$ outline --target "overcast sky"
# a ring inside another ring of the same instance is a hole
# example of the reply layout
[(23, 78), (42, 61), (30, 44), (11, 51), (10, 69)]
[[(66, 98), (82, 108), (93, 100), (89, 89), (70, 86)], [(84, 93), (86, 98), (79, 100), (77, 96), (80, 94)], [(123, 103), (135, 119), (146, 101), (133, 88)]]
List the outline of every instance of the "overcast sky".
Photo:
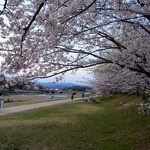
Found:
[[(92, 76), (90, 72), (88, 71), (85, 70), (87, 69), (80, 69), (75, 73), (77, 74), (71, 74), (71, 72), (67, 72), (64, 79), (61, 81), (59, 82), (64, 82), (69, 83), (67, 82), (71, 83), (82, 84), (86, 84), (86, 81), (93, 78), (92, 77)], [(38, 81), (42, 82), (55, 82), (55, 77), (51, 77), (53, 78), (41, 79)]]

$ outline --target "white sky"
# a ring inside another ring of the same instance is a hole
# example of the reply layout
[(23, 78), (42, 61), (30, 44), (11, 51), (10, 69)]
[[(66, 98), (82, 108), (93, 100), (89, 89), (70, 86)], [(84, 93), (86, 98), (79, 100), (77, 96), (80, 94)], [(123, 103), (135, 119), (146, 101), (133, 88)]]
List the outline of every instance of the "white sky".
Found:
[[(71, 74), (71, 72), (67, 72), (65, 75), (64, 79), (61, 81), (60, 82), (72, 83), (81, 84), (86, 84), (86, 81), (90, 79), (92, 79), (92, 75), (88, 72), (90, 71), (86, 71), (86, 69), (79, 69), (75, 74)], [(41, 79), (38, 81), (47, 82), (55, 82), (55, 77), (51, 77), (53, 78)]]
[(4, 0), (0, 0), (0, 10), (3, 8)]

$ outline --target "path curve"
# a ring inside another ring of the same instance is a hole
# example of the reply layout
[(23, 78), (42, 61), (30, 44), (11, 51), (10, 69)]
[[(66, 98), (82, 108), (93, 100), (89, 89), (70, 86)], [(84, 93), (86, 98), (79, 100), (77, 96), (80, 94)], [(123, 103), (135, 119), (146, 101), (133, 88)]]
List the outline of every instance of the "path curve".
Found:
[[(15, 113), (28, 110), (41, 107), (50, 106), (60, 105), (70, 103), (74, 103), (78, 101), (64, 100), (58, 100), (56, 101), (45, 102), (32, 104), (18, 106), (8, 107), (4, 108), (0, 110), (0, 116), (3, 116), (8, 114)], [(74, 100), (78, 100), (80, 99), (76, 99)]]

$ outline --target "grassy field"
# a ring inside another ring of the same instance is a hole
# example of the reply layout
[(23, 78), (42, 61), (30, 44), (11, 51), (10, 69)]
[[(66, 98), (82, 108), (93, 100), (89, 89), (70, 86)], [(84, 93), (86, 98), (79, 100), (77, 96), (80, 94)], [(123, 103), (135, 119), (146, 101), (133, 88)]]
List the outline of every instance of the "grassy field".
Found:
[(40, 108), (20, 113), (0, 117), (0, 150), (146, 150), (150, 149), (150, 120), (149, 116), (145, 116), (137, 113), (137, 108), (136, 104), (141, 100), (135, 96), (113, 96), (111, 97), (101, 98), (99, 102), (91, 103), (85, 103), (69, 104), (60, 106)]

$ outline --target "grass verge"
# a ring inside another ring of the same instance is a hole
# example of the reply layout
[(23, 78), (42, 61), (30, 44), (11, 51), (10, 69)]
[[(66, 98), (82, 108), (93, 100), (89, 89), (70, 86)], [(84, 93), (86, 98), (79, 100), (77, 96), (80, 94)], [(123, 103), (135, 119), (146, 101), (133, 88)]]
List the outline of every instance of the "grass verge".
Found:
[(69, 104), (61, 106), (49, 107), (40, 108), (24, 112), (9, 115), (0, 117), (0, 150), (78, 150), (76, 149), (83, 150), (145, 150), (150, 149), (150, 136), (149, 132), (150, 128), (150, 120), (149, 116), (144, 116), (137, 113), (137, 105), (124, 105), (127, 101), (128, 104), (131, 100), (134, 104), (139, 101), (139, 98), (132, 96), (118, 96), (120, 97), (110, 98), (104, 99), (99, 103), (89, 103)]

